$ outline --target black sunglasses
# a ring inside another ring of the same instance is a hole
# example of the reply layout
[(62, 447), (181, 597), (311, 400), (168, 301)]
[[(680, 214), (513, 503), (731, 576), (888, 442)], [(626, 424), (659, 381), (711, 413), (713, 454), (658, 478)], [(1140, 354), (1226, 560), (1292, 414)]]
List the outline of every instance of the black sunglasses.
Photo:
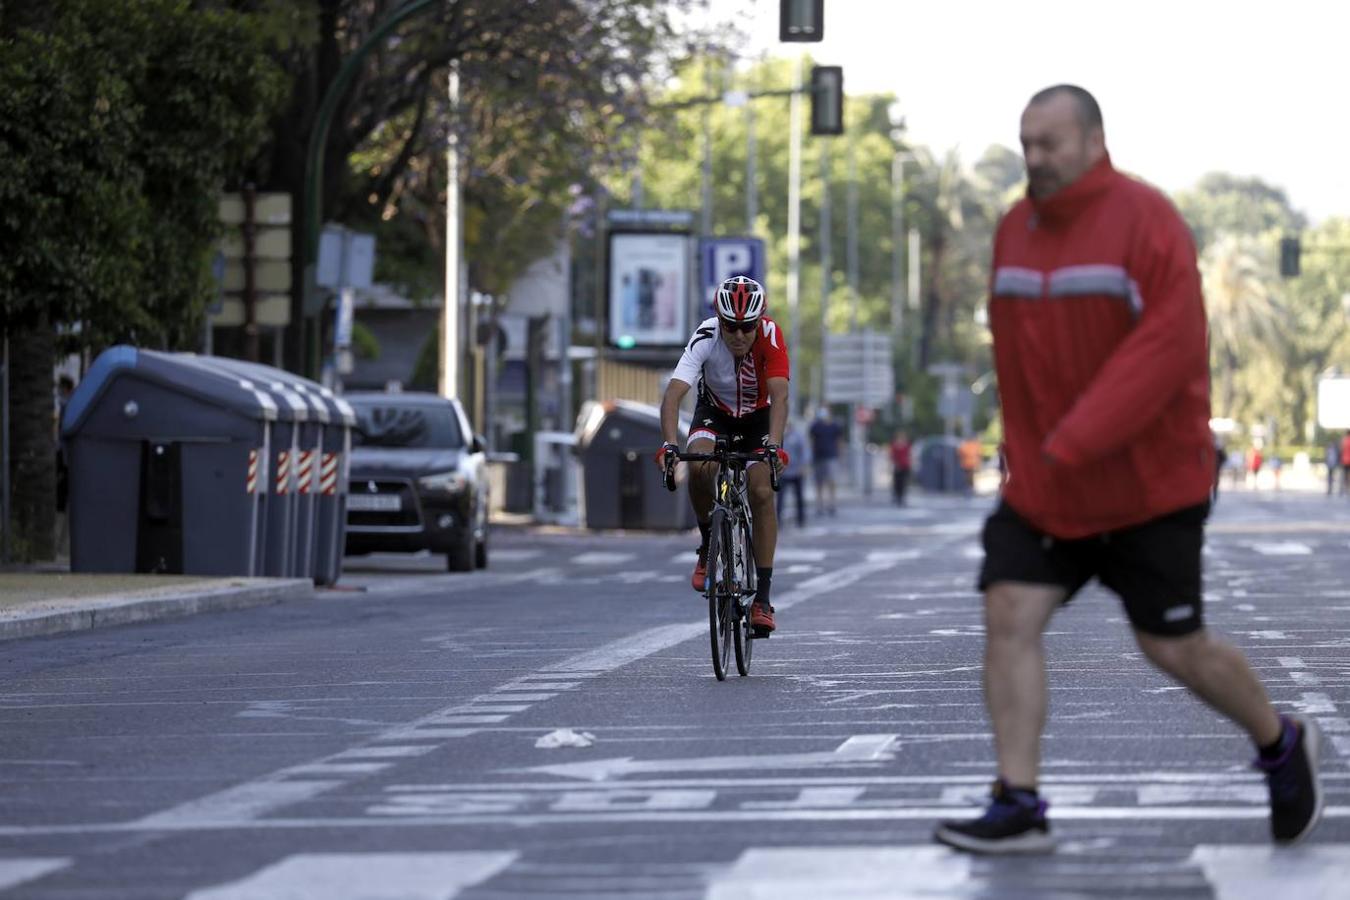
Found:
[(739, 332), (745, 334), (752, 333), (758, 326), (758, 321), (742, 322), (733, 322), (723, 319), (719, 319), (720, 324), (723, 329), (729, 332)]

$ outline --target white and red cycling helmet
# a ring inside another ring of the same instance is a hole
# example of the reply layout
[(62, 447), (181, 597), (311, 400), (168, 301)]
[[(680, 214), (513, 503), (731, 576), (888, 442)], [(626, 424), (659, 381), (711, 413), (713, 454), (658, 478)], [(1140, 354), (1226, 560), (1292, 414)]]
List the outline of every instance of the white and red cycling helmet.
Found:
[(724, 281), (719, 287), (716, 293), (716, 313), (720, 319), (730, 322), (756, 322), (763, 314), (765, 306), (764, 289), (756, 280), (745, 276), (735, 276)]

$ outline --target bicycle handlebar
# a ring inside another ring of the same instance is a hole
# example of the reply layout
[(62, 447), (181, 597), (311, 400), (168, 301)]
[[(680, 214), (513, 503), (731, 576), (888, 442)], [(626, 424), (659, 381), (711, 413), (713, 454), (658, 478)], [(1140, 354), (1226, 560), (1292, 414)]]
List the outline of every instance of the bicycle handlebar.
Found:
[(764, 448), (748, 451), (727, 451), (707, 453), (688, 453), (677, 451), (667, 454), (664, 477), (665, 488), (670, 491), (675, 491), (674, 466), (677, 461), (696, 462), (767, 461), (770, 466), (770, 478), (772, 488), (775, 492), (779, 490), (779, 461), (777, 453)]

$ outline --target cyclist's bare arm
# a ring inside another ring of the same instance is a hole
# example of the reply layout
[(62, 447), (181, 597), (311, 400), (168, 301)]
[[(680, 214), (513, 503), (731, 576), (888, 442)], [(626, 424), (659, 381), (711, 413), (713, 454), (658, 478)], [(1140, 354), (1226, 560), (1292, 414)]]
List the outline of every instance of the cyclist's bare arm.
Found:
[(769, 436), (770, 442), (777, 446), (782, 446), (785, 428), (789, 411), (789, 383), (786, 377), (770, 377), (767, 382), (768, 392), (770, 397)]
[(663, 441), (667, 443), (678, 443), (679, 431), (679, 410), (681, 402), (691, 387), (687, 382), (673, 378), (668, 383), (660, 407), (660, 422)]

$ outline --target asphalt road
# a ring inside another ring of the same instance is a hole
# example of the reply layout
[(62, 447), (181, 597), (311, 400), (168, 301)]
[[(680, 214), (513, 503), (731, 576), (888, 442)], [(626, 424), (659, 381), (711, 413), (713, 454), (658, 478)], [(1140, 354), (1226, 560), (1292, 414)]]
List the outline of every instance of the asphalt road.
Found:
[(1134, 648), (1115, 600), (1094, 588), (1058, 615), (1047, 639), (1053, 689), (1043, 775), (1060, 850), (1048, 859), (971, 859), (930, 843), (934, 820), (975, 811), (991, 780), (991, 742), (980, 696), (981, 615), (973, 584), (984, 499), (922, 498), (903, 511), (875, 502), (783, 534), (775, 578), (779, 633), (757, 645), (751, 677), (713, 680), (702, 599), (687, 587), (694, 547), (689, 535), (581, 535), (498, 530), (488, 571), (446, 575), (439, 557), (354, 558), (343, 581), (367, 590), (331, 592), (314, 601), (6, 643), (0, 666), (0, 898), (178, 900), (577, 897), (707, 898), (940, 897), (1347, 897), (1350, 848), (1350, 502), (1309, 495), (1229, 494), (1211, 522), (1207, 590), (1210, 623), (1245, 649), (1279, 705), (1313, 714), (1323, 725), (1327, 820), (1303, 848), (1273, 852), (1266, 838), (1264, 785), (1247, 765), (1253, 751), (1230, 726), (1148, 668)]

